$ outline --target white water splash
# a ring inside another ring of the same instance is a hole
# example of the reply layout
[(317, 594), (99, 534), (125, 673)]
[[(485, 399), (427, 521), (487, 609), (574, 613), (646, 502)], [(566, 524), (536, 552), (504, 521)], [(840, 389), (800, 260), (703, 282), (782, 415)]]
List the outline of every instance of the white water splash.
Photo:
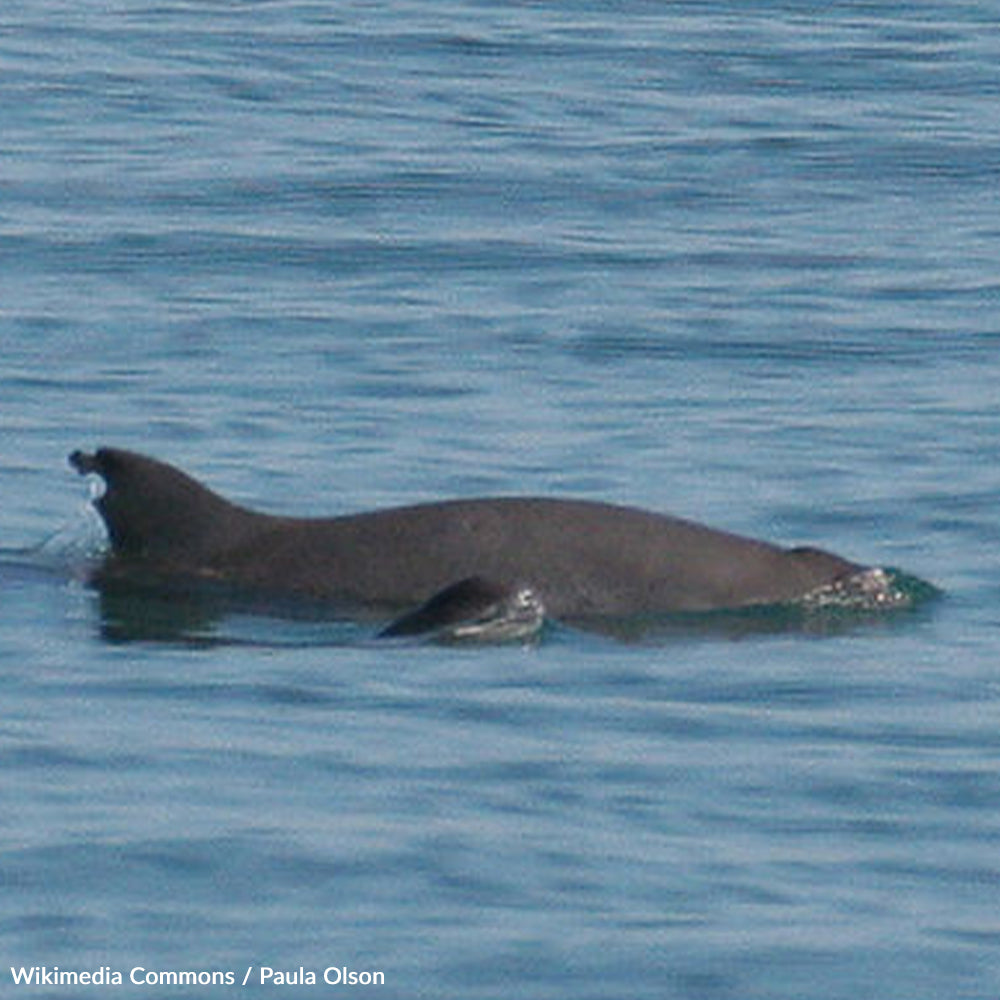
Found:
[(808, 610), (842, 609), (847, 610), (885, 610), (910, 607), (913, 603), (913, 596), (897, 585), (895, 574), (875, 566), (818, 588), (803, 597), (801, 603)]

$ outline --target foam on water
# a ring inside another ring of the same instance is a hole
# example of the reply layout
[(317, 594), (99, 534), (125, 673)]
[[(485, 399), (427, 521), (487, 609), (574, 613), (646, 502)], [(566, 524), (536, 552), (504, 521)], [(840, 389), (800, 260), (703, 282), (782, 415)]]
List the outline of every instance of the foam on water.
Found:
[(819, 588), (804, 596), (798, 603), (810, 613), (834, 611), (853, 611), (864, 612), (909, 609), (939, 595), (940, 591), (931, 584), (900, 571), (876, 567), (866, 569)]

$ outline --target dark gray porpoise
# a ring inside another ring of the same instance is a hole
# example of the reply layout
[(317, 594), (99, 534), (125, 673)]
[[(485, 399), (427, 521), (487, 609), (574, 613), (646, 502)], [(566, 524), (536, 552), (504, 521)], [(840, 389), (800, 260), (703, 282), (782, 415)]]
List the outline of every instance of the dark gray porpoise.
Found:
[(108, 486), (96, 505), (107, 526), (112, 549), (109, 565), (144, 566), (158, 573), (184, 575), (254, 589), (349, 605), (395, 608), (411, 606), (467, 578), (479, 578), (505, 587), (528, 586), (539, 598), (548, 616), (566, 620), (734, 609), (793, 600), (862, 570), (861, 566), (819, 549), (778, 547), (669, 516), (597, 502), (531, 498), (453, 500), (324, 519), (279, 517), (247, 510), (225, 500), (174, 467), (128, 451), (104, 448), (91, 455), (75, 451), (70, 461), (82, 473), (97, 473)]

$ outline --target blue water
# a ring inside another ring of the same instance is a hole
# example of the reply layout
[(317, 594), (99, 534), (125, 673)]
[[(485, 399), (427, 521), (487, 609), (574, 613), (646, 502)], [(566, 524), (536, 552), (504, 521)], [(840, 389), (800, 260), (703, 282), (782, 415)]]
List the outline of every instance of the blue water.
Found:
[[(998, 681), (1000, 454), (1000, 114), (1000, 37), (987, 2), (706, 3), (228, 2), (114, 4), (41, 0), (0, 12), (0, 679), (0, 982), (13, 983), (8, 965), (122, 972), (122, 987), (4, 986), (14, 996), (277, 996), (290, 991), (260, 980), (260, 967), (319, 973), (302, 995), (366, 991), (387, 998), (995, 999), (1000, 981), (1000, 685)], [(232, 614), (177, 635), (115, 633), (77, 570), (100, 535), (66, 453), (107, 442), (172, 460), (243, 503), (284, 513), (334, 513), (430, 498), (500, 493), (577, 495), (633, 503), (789, 544), (819, 544), (866, 563), (901, 567), (941, 586), (946, 596), (921, 612), (824, 634), (679, 635), (628, 644), (556, 627), (538, 645), (468, 649), (376, 644), (364, 626)], [(137, 969), (234, 971), (236, 986), (131, 986)], [(381, 987), (322, 987), (327, 966), (384, 972)]]

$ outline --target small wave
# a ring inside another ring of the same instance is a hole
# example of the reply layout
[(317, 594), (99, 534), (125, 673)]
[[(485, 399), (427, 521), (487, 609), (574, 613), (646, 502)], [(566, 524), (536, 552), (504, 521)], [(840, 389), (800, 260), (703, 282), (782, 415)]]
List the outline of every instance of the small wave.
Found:
[(99, 516), (89, 501), (81, 507), (80, 516), (62, 525), (38, 543), (10, 554), (20, 561), (31, 563), (37, 567), (54, 572), (61, 572), (75, 579), (83, 579), (96, 561), (103, 556), (107, 548), (107, 535)]

